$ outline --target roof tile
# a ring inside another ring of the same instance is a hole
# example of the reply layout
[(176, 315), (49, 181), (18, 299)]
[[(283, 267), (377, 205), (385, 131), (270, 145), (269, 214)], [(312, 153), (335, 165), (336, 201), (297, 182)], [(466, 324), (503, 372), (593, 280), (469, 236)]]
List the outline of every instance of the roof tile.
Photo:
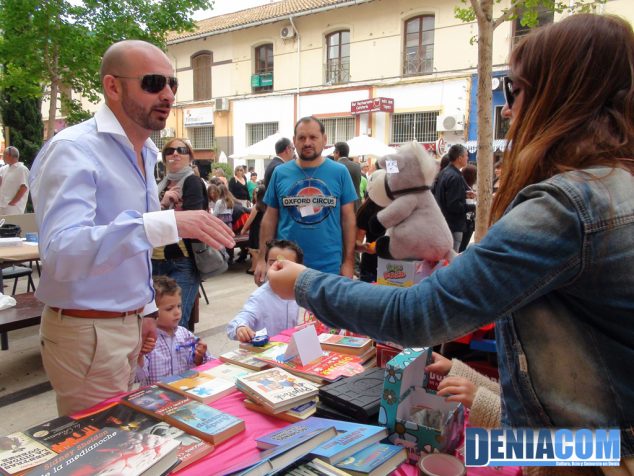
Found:
[(182, 41), (205, 34), (216, 34), (241, 27), (245, 28), (261, 22), (268, 21), (272, 22), (283, 19), (291, 15), (300, 14), (308, 14), (317, 9), (330, 6), (334, 7), (340, 4), (349, 3), (351, 0), (283, 0), (256, 7), (206, 19), (197, 22), (195, 31), (177, 33), (175, 32), (169, 34), (167, 38), (168, 44)]

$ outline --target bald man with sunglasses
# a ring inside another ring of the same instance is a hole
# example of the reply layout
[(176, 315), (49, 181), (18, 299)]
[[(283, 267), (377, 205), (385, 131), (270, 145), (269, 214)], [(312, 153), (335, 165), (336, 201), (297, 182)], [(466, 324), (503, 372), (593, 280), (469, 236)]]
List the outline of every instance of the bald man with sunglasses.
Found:
[(47, 374), (55, 391), (59, 415), (67, 415), (129, 390), (142, 341), (156, 337), (156, 325), (152, 318), (142, 318), (155, 310), (150, 257), (154, 247), (175, 243), (181, 238), (198, 239), (217, 249), (234, 246), (233, 234), (223, 223), (205, 211), (160, 211), (157, 188), (153, 175), (158, 150), (149, 137), (152, 131), (163, 129), (169, 116), (178, 85), (171, 62), (159, 48), (141, 41), (122, 41), (111, 46), (104, 55), (100, 72), (105, 102), (92, 119), (61, 131), (43, 147), (35, 161), (29, 177), (38, 226), (42, 273), (36, 296), (45, 304), (40, 332), (42, 357)]

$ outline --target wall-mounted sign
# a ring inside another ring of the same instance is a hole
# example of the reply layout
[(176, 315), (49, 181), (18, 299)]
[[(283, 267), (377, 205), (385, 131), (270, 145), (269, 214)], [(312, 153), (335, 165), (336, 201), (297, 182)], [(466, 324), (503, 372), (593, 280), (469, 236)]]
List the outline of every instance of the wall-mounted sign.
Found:
[(394, 112), (394, 99), (392, 98), (378, 97), (369, 99), (357, 101), (353, 101), (351, 104), (351, 114), (358, 114), (374, 112)]
[(191, 127), (209, 125), (213, 124), (213, 107), (202, 107), (196, 108), (184, 109), (184, 127)]

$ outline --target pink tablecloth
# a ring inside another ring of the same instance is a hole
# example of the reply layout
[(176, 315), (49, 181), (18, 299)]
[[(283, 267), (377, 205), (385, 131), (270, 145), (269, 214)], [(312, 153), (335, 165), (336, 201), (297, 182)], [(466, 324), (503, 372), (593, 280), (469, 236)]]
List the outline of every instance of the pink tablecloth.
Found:
[[(216, 446), (213, 452), (195, 463), (176, 473), (179, 476), (219, 475), (222, 471), (232, 467), (242, 460), (255, 458), (259, 452), (256, 446), (255, 439), (266, 434), (289, 425), (288, 422), (249, 410), (243, 405), (244, 394), (237, 390), (211, 404), (215, 408), (243, 419), (246, 425), (245, 431)], [(468, 468), (467, 475), (472, 476), (517, 476), (521, 474), (519, 468), (504, 467), (499, 469), (491, 468)], [(413, 476), (418, 474), (414, 465), (404, 464), (392, 474), (399, 476)], [(99, 405), (73, 416), (78, 417), (92, 413), (96, 410), (120, 398), (118, 397), (103, 402)], [(218, 359), (198, 367), (202, 370), (222, 364)], [(284, 336), (276, 336), (275, 340), (284, 341)]]

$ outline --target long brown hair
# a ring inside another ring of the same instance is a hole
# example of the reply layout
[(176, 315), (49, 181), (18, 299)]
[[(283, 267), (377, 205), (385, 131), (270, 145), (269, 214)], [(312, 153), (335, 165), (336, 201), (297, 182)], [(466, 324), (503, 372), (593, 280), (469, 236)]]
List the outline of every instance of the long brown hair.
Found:
[(224, 200), (226, 205), (226, 209), (233, 209), (235, 202), (235, 198), (231, 192), (229, 191), (227, 186), (223, 184), (218, 186), (219, 195), (218, 198), (220, 200)]
[(514, 86), (520, 88), (523, 96), (517, 105), (507, 138), (509, 145), (505, 153), (502, 170), (504, 184), (494, 197), (491, 224), (498, 220), (515, 197), (524, 187), (547, 179), (559, 173), (600, 165), (625, 168), (634, 171), (634, 32), (627, 22), (615, 16), (606, 15), (578, 14), (533, 32), (520, 41), (511, 54), (510, 64)]

